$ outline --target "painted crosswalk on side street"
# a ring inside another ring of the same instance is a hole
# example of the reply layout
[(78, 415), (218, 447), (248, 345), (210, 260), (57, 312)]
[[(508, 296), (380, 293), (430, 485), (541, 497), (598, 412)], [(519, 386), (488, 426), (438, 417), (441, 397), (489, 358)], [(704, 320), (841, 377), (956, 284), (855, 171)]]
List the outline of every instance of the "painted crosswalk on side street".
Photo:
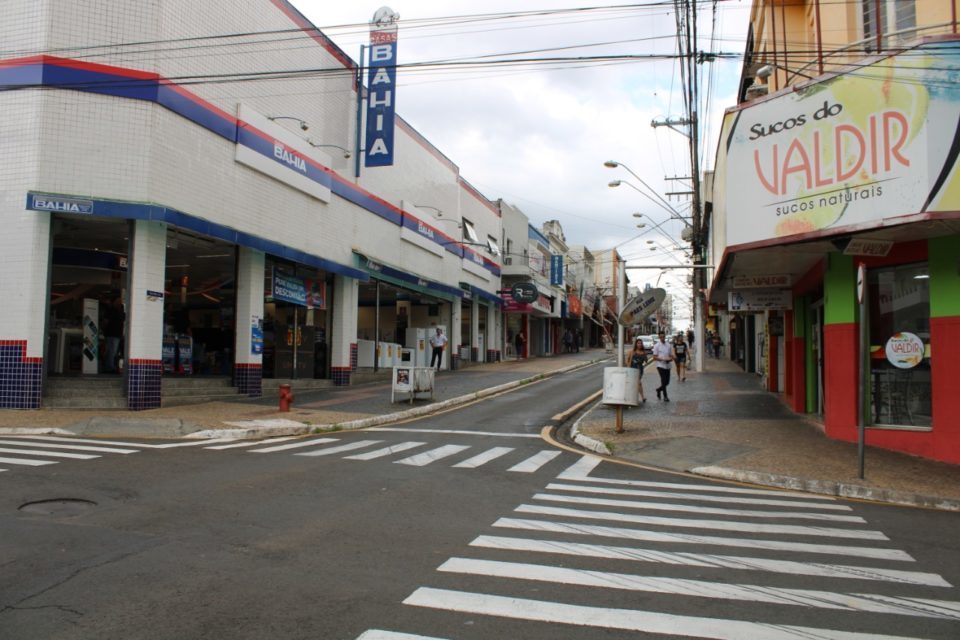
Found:
[[(423, 612), (421, 630), (435, 628), (432, 621), (460, 614), (474, 626), (489, 618), (501, 631), (505, 622), (516, 625), (512, 637), (535, 637), (552, 631), (555, 637), (597, 637), (638, 638), (650, 635), (731, 640), (869, 640), (903, 638), (934, 640), (960, 637), (960, 591), (939, 573), (923, 570), (913, 557), (846, 504), (825, 496), (704, 483), (643, 481), (595, 476), (600, 460), (584, 456), (529, 499), (493, 522), (458, 553), (440, 562), (434, 579), (416, 588), (402, 603)], [(408, 629), (377, 628), (364, 631), (356, 640), (459, 640)]]
[(76, 439), (63, 437), (43, 436), (8, 436), (0, 439), (0, 472), (17, 467), (43, 467), (67, 461), (82, 461), (93, 460), (109, 454), (125, 455), (135, 453), (139, 450), (134, 443)]
[[(396, 464), (414, 467), (423, 467), (437, 463), (445, 463), (454, 468), (463, 469), (478, 469), (494, 463), (506, 463), (508, 472), (529, 474), (537, 472), (564, 455), (572, 459), (575, 455), (552, 449), (543, 449), (532, 452), (529, 447), (477, 445), (476, 440), (442, 444), (432, 444), (420, 439), (391, 442), (380, 438), (355, 440), (324, 436), (306, 438), (286, 437), (206, 446), (210, 451), (241, 450), (257, 454), (287, 454), (305, 458), (339, 457), (346, 460), (360, 461), (387, 460)], [(540, 438), (536, 434), (503, 434), (482, 432), (380, 428), (366, 432), (430, 433), (462, 438), (491, 436), (498, 440), (514, 437), (526, 441)]]

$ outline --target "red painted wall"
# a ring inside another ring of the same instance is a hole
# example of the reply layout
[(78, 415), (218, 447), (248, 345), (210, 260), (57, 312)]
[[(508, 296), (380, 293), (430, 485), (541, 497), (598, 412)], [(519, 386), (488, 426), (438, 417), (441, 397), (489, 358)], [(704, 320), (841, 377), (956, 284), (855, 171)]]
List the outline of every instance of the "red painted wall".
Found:
[(960, 465), (960, 394), (956, 389), (957, 370), (960, 365), (960, 317), (931, 318), (931, 360), (933, 430), (929, 432), (882, 430), (867, 429), (867, 444), (908, 453), (928, 458)]
[(793, 343), (794, 339), (793, 330), (794, 315), (792, 310), (789, 310), (784, 313), (784, 385), (784, 392), (789, 406), (793, 406), (792, 400), (793, 394), (793, 368), (794, 364), (793, 347)]
[(825, 324), (824, 330), (825, 354), (829, 361), (824, 364), (824, 422), (827, 436), (836, 439), (850, 441), (857, 441), (858, 339), (858, 325), (854, 323)]

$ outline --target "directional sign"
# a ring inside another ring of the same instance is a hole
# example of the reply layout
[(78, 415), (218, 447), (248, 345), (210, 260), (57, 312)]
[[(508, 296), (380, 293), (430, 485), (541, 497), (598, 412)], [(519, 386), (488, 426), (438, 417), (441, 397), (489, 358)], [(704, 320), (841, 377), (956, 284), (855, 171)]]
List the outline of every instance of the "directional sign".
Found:
[(628, 327), (636, 323), (642, 316), (650, 314), (654, 312), (661, 306), (665, 299), (666, 295), (666, 290), (659, 288), (654, 289), (648, 289), (626, 304), (618, 319), (619, 323), (623, 326)]
[(512, 285), (510, 292), (513, 299), (519, 303), (532, 303), (539, 299), (539, 292), (536, 286), (533, 282), (520, 282)]

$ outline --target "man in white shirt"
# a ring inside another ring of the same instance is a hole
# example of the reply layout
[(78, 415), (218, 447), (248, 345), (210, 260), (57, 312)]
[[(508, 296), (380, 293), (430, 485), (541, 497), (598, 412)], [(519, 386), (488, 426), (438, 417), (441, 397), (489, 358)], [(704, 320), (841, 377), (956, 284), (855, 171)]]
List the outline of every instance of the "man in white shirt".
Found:
[(667, 387), (670, 381), (671, 362), (673, 362), (675, 358), (673, 347), (670, 343), (665, 342), (665, 332), (661, 331), (658, 334), (659, 341), (653, 346), (653, 358), (656, 363), (657, 370), (661, 380), (661, 386), (656, 389), (657, 396), (668, 402), (670, 401), (667, 392)]
[(443, 333), (441, 328), (437, 326), (435, 335), (432, 336), (429, 341), (432, 348), (431, 367), (433, 367), (435, 361), (437, 371), (440, 371), (441, 367), (443, 350), (447, 342), (447, 338)]

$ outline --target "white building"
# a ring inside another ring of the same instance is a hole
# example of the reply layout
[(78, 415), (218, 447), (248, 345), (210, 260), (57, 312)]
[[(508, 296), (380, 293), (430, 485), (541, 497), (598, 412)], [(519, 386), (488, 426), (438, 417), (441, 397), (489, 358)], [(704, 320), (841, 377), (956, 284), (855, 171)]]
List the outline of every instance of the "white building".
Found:
[[(122, 359), (122, 384), (130, 409), (160, 407), (162, 375), (227, 375), (242, 394), (260, 395), (263, 378), (322, 377), (347, 385), (359, 365), (390, 366), (412, 328), (444, 327), (452, 345), (448, 367), (462, 359), (499, 358), (499, 317), (501, 210), (463, 180), (455, 164), (398, 116), (392, 144), (393, 166), (369, 167), (357, 146), (357, 65), (284, 0), (225, 0), (214, 3), (174, 0), (134, 3), (70, 3), (51, 0), (7, 0), (0, 22), (4, 50), (20, 52), (0, 64), (0, 136), (5, 152), (0, 159), (0, 213), (4, 219), (2, 296), (7, 306), (0, 322), (0, 407), (38, 408), (49, 376), (102, 373)], [(120, 296), (126, 313), (119, 332), (106, 303)], [(108, 351), (122, 334), (123, 348), (117, 360)], [(324, 73), (290, 74), (291, 69), (321, 69)], [(288, 46), (277, 46), (275, 33), (286, 33)]]

